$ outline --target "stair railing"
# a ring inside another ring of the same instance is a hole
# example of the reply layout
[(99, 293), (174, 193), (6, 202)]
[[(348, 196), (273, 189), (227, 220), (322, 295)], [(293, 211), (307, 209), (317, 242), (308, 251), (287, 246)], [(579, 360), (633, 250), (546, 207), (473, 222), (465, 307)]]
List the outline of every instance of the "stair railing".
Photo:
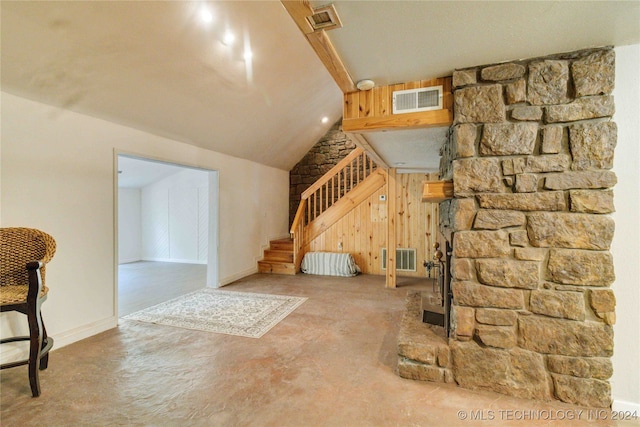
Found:
[(375, 171), (377, 165), (362, 148), (358, 147), (349, 154), (311, 186), (301, 194), (301, 200), (290, 230), (291, 236), (294, 241), (294, 262), (298, 271), (304, 253), (304, 248), (308, 243), (305, 232), (307, 226), (324, 212)]

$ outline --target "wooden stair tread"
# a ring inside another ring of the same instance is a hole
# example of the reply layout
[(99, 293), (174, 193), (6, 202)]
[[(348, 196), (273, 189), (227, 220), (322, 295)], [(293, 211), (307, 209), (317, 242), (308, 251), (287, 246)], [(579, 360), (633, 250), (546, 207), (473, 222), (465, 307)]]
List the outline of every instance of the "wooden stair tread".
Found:
[(258, 261), (258, 270), (260, 273), (283, 274), (291, 275), (295, 275), (295, 265), (291, 262), (263, 261)]
[(293, 251), (276, 250), (268, 249), (264, 251), (264, 256), (263, 261), (286, 262), (293, 262)]
[(264, 250), (263, 260), (258, 261), (258, 272), (263, 273), (295, 275), (295, 265), (293, 262), (293, 239), (289, 238), (284, 238), (280, 239), (271, 240), (269, 248)]
[(277, 240), (274, 240), (270, 241), (270, 250), (274, 250), (293, 251), (293, 240), (291, 239), (281, 239)]

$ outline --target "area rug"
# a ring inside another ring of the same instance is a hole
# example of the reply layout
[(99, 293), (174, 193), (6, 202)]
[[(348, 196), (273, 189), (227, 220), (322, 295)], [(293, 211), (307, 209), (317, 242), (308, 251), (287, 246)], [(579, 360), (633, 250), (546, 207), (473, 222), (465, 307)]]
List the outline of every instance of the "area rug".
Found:
[(260, 338), (273, 327), (308, 299), (308, 298), (245, 292), (228, 291), (210, 288), (205, 288), (125, 316), (124, 319), (178, 327), (203, 331), (255, 338)]

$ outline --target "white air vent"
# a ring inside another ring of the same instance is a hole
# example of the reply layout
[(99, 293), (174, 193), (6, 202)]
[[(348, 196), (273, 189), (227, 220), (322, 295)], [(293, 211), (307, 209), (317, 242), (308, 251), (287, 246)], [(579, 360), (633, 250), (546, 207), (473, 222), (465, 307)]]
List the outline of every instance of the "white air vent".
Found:
[(331, 30), (337, 28), (341, 28), (342, 24), (335, 8), (334, 4), (330, 4), (314, 8), (313, 15), (306, 17), (315, 32), (322, 30)]
[[(396, 248), (396, 269), (399, 271), (416, 271), (416, 249), (412, 248)], [(382, 247), (382, 255), (381, 259), (382, 263), (382, 269), (386, 271), (386, 261), (387, 249)]]
[(393, 92), (393, 114), (397, 114), (442, 109), (443, 86), (435, 86), (424, 88), (396, 91)]

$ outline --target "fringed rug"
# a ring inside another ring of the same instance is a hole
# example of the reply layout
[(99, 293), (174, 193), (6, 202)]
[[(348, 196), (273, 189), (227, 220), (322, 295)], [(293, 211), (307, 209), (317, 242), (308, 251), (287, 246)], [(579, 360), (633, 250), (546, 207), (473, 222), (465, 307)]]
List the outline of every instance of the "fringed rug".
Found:
[(255, 338), (258, 339), (308, 299), (300, 297), (229, 291), (210, 288), (205, 288), (125, 316), (124, 319), (165, 325), (197, 330)]

